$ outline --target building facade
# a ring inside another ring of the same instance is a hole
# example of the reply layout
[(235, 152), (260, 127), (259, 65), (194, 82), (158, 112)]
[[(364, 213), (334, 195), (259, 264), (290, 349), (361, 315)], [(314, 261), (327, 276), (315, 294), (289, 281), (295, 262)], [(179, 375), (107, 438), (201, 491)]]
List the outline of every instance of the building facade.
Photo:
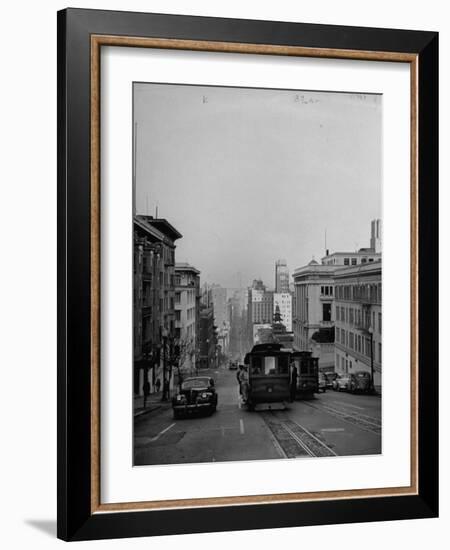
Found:
[(278, 259), (275, 264), (275, 293), (289, 293), (290, 289), (289, 271), (286, 260), (282, 259)]
[(200, 322), (199, 345), (199, 360), (198, 365), (200, 369), (217, 368), (217, 347), (218, 343), (217, 338), (216, 327), (214, 323), (214, 314), (212, 306), (208, 307), (202, 306), (200, 312)]
[(319, 368), (326, 372), (334, 369), (334, 323), (335, 319), (334, 304), (334, 277), (335, 267), (327, 265), (321, 265), (313, 259), (308, 265), (298, 269), (293, 273), (295, 292), (295, 309), (293, 316), (294, 348), (300, 351), (312, 351), (314, 357), (319, 357)]
[(253, 327), (256, 325), (271, 325), (273, 319), (274, 307), (273, 291), (267, 290), (262, 281), (258, 279), (253, 281), (252, 287), (248, 289), (247, 322), (248, 347), (252, 347), (254, 343), (255, 339)]
[(213, 284), (209, 289), (209, 298), (208, 303), (213, 305), (214, 311), (214, 319), (216, 326), (220, 329), (227, 324), (228, 315), (227, 314), (227, 289), (220, 286), (221, 285)]
[(275, 292), (273, 295), (273, 309), (274, 313), (279, 307), (280, 317), (281, 315), (281, 321), (286, 328), (287, 333), (292, 331), (292, 296), (290, 292), (279, 293)]
[(133, 268), (134, 272), (133, 289), (133, 307), (134, 394), (142, 395), (144, 382), (148, 381), (152, 392), (158, 377), (162, 384), (163, 376), (170, 376), (170, 369), (165, 373), (167, 366), (167, 343), (175, 337), (175, 292), (174, 279), (175, 257), (175, 241), (183, 236), (165, 219), (155, 219), (150, 216), (135, 216), (133, 222)]
[(335, 371), (339, 373), (354, 373), (358, 371), (373, 372), (375, 389), (380, 390), (381, 386), (382, 366), (382, 261), (369, 264), (337, 270), (335, 276), (335, 307), (336, 311), (335, 342)]
[(175, 337), (179, 352), (179, 367), (180, 373), (186, 373), (193, 374), (196, 370), (196, 366), (198, 351), (198, 332), (200, 313), (200, 271), (187, 263), (175, 263)]

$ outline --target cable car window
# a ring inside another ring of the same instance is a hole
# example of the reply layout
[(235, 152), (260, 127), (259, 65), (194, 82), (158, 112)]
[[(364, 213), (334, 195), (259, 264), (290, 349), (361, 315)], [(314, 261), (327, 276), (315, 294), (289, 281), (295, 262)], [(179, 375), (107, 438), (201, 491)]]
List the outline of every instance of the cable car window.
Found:
[(264, 374), (268, 375), (272, 374), (276, 374), (276, 358), (274, 357), (270, 357), (270, 356), (264, 358)]
[(257, 375), (262, 373), (262, 359), (263, 358), (256, 356), (252, 358), (251, 366), (252, 365), (251, 370), (252, 368), (251, 372), (253, 375)]
[(303, 375), (305, 375), (309, 374), (309, 361), (300, 361), (299, 364), (299, 373)]
[(282, 356), (278, 357), (278, 373), (281, 374), (288, 374), (289, 370), (289, 358), (286, 356)]

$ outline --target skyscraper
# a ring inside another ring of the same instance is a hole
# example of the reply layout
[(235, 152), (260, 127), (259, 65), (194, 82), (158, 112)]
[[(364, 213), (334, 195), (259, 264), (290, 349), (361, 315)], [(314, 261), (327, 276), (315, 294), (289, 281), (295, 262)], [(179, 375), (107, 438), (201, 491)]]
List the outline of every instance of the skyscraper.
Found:
[(289, 286), (289, 272), (286, 260), (282, 259), (278, 259), (275, 264), (275, 293), (287, 293), (290, 291)]

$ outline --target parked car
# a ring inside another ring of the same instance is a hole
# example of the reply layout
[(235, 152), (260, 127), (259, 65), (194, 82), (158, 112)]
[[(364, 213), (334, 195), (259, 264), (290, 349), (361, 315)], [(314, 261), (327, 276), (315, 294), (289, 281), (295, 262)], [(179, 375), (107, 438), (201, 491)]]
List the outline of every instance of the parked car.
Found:
[(356, 392), (364, 392), (369, 393), (371, 389), (371, 376), (369, 372), (363, 371), (358, 371), (351, 374), (350, 384), (349, 391), (353, 393)]
[(351, 375), (349, 374), (338, 374), (333, 382), (333, 390), (337, 391), (348, 390), (350, 389), (351, 379)]
[(337, 373), (331, 372), (333, 373), (329, 373), (325, 374), (326, 379), (327, 383), (327, 388), (333, 388), (333, 383), (337, 376), (338, 376)]
[(325, 374), (319, 372), (318, 377), (318, 392), (326, 392), (327, 384), (327, 379)]
[(237, 370), (238, 366), (236, 361), (230, 361), (229, 364), (229, 370)]
[(203, 412), (212, 414), (217, 408), (218, 399), (213, 378), (207, 377), (192, 377), (186, 379), (182, 384), (179, 392), (173, 397), (172, 401), (173, 415), (175, 419), (185, 415), (198, 412)]

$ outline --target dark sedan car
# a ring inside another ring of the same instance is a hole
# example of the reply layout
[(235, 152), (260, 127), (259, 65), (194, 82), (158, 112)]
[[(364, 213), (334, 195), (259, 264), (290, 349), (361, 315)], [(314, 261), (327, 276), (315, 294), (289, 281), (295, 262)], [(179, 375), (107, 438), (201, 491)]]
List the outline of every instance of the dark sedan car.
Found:
[(191, 413), (200, 412), (207, 412), (211, 414), (216, 410), (218, 399), (213, 378), (206, 377), (195, 377), (187, 378), (182, 384), (180, 390), (172, 400), (172, 404), (174, 419)]
[(362, 392), (369, 393), (371, 390), (371, 377), (370, 373), (363, 371), (358, 371), (352, 374), (351, 374), (349, 391), (353, 393), (356, 392)]

